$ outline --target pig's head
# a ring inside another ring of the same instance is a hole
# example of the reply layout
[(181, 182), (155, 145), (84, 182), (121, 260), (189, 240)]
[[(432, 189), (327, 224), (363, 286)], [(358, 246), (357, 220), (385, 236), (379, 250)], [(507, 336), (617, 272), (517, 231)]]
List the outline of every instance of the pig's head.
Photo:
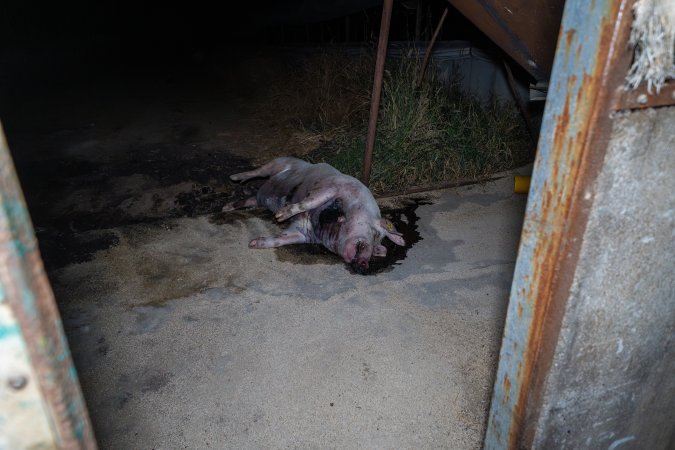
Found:
[(380, 243), (385, 236), (400, 247), (406, 245), (401, 234), (397, 232), (392, 223), (386, 219), (380, 218), (375, 219), (362, 217), (356, 217), (351, 220), (346, 221), (343, 225), (341, 232), (343, 239), (339, 240), (337, 250), (345, 262), (351, 265), (355, 272), (362, 274), (366, 273), (369, 267), (369, 262), (372, 256), (386, 256), (386, 248)]

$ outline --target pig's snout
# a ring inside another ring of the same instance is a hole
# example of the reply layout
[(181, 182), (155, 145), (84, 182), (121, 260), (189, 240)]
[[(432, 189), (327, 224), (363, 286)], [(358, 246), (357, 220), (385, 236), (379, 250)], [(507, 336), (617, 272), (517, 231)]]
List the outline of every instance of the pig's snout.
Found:
[(366, 274), (369, 267), (369, 260), (371, 256), (372, 252), (372, 247), (364, 242), (363, 241), (359, 241), (356, 246), (357, 250), (352, 266), (353, 266), (355, 272), (361, 274)]
[(354, 271), (359, 274), (364, 275), (367, 273), (369, 266), (368, 260), (360, 258), (353, 261), (351, 265)]
[(351, 266), (355, 273), (366, 274), (369, 268), (369, 261), (372, 255), (372, 251), (373, 247), (362, 239), (359, 239), (354, 241), (348, 242), (342, 254), (344, 261)]

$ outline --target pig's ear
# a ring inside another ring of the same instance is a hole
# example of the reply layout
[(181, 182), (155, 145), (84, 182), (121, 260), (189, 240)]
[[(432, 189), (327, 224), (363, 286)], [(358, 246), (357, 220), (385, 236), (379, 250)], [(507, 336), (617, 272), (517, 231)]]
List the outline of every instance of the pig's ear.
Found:
[(391, 241), (400, 246), (405, 246), (405, 242), (402, 236), (402, 234), (397, 231), (392, 223), (388, 220), (384, 218), (380, 218), (380, 224), (381, 228), (384, 233)]
[(387, 252), (387, 250), (385, 246), (381, 245), (376, 245), (373, 250), (373, 256), (378, 257), (382, 257), (386, 256)]

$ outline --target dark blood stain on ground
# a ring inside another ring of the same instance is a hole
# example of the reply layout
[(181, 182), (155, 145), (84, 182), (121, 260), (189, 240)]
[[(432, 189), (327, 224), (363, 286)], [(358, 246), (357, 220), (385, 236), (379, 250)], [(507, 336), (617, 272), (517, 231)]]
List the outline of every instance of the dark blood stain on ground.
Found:
[(224, 192), (215, 192), (213, 188), (209, 186), (204, 186), (194, 185), (191, 191), (178, 193), (175, 198), (176, 209), (182, 215), (189, 217), (212, 213), (222, 207), (226, 202), (229, 197), (228, 193)]
[[(164, 141), (152, 143), (140, 141), (130, 144), (126, 150), (112, 152), (110, 158), (91, 161), (62, 156), (40, 161), (16, 159), (15, 163), (35, 228), (42, 255), (49, 271), (73, 263), (89, 261), (96, 252), (117, 245), (118, 237), (108, 230), (121, 226), (162, 221), (169, 218), (189, 217), (220, 212), (224, 204), (234, 199), (250, 195), (246, 189), (230, 182), (227, 175), (253, 169), (249, 160), (229, 154), (226, 149), (203, 147), (199, 142), (200, 128), (193, 126), (175, 126), (171, 136)], [(159, 193), (165, 187), (171, 192), (171, 187), (186, 182), (191, 183), (191, 189), (154, 199), (155, 203), (170, 205), (158, 211), (129, 213), (124, 204), (144, 193), (138, 189), (130, 193), (119, 189), (117, 180), (134, 175), (142, 175), (151, 179)], [(57, 139), (51, 134), (38, 140), (15, 143), (16, 155), (21, 155), (21, 148), (49, 145), (50, 153), (58, 154), (61, 147), (66, 148), (78, 139), (70, 135)], [(87, 189), (95, 195), (91, 209), (72, 207), (57, 209), (52, 206), (82, 189)]]
[(77, 234), (68, 231), (64, 232), (55, 229), (51, 230), (39, 229), (36, 233), (39, 243), (42, 256), (46, 267), (48, 271), (73, 263), (81, 263), (91, 260), (92, 256), (98, 251), (105, 250), (118, 244), (119, 240), (118, 236), (114, 233), (107, 230), (95, 231)]
[(272, 214), (269, 210), (258, 208), (253, 209), (248, 209), (231, 211), (214, 214), (209, 217), (209, 222), (218, 225), (238, 223), (242, 223), (251, 218), (259, 218), (265, 220), (275, 220)]
[[(364, 275), (373, 275), (391, 271), (397, 265), (406, 258), (408, 250), (423, 239), (419, 233), (417, 224), (419, 217), (416, 213), (417, 207), (432, 204), (426, 198), (406, 199), (401, 207), (395, 208), (385, 208), (381, 209), (382, 216), (390, 220), (398, 231), (403, 235), (406, 245), (402, 247), (396, 245), (387, 238), (383, 239), (382, 243), (387, 249), (387, 255), (383, 257), (373, 257), (370, 262), (368, 271)], [(281, 247), (275, 249), (278, 260), (302, 265), (321, 264), (343, 264), (348, 271), (355, 273), (349, 265), (343, 263), (340, 257), (328, 250), (320, 244), (301, 244)]]
[[(228, 183), (228, 175), (253, 169), (253, 167), (248, 160), (232, 155), (225, 151), (205, 148), (197, 144), (174, 142), (161, 142), (157, 143), (138, 143), (130, 146), (124, 164), (110, 168), (109, 176), (120, 176), (136, 174), (148, 175), (166, 186), (185, 181), (191, 181), (201, 185), (219, 184)], [(190, 146), (189, 151), (185, 151), (185, 144)]]
[[(155, 217), (131, 216), (123, 207), (124, 202), (144, 192), (120, 192), (115, 182), (118, 178), (141, 174), (153, 180), (157, 188), (169, 187), (184, 182), (193, 182), (191, 190), (179, 193), (173, 200), (176, 206), (162, 218), (191, 216), (218, 212), (226, 202), (229, 195), (237, 195), (237, 188), (228, 179), (229, 174), (253, 169), (249, 160), (229, 154), (226, 150), (205, 148), (194, 142), (199, 136), (199, 130), (196, 126), (176, 130), (176, 137), (171, 140), (153, 143), (139, 142), (129, 145), (127, 150), (105, 162), (63, 158), (37, 161), (23, 161), (17, 158), (16, 167), (33, 220), (38, 226), (62, 228), (58, 224), (65, 223), (77, 231), (116, 227), (159, 218)], [(95, 210), (53, 211), (50, 206), (78, 189), (94, 189), (100, 203)], [(186, 144), (191, 148), (185, 152)]]
[(406, 258), (408, 250), (423, 239), (419, 232), (417, 223), (420, 217), (415, 213), (419, 206), (433, 204), (425, 198), (417, 198), (415, 199), (407, 199), (401, 207), (397, 208), (383, 208), (381, 211), (382, 216), (392, 222), (397, 231), (402, 234), (406, 245), (402, 247), (395, 244), (385, 237), (382, 243), (387, 249), (387, 256), (379, 258), (371, 258), (370, 265), (367, 275), (391, 271), (395, 266), (400, 264)]

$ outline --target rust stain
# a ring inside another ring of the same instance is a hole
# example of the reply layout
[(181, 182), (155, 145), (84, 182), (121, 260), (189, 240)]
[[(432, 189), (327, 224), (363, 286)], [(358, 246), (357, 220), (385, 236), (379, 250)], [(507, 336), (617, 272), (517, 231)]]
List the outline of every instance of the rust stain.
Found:
[(583, 84), (587, 86), (593, 84), (593, 78), (590, 74), (586, 73), (584, 73), (583, 80)]
[[(609, 20), (605, 18), (601, 26), (602, 30), (601, 31), (599, 45), (599, 50), (605, 55), (610, 54), (611, 45), (616, 37), (613, 33), (617, 25), (614, 20)], [(599, 70), (601, 65), (596, 63), (596, 70)]]
[[(593, 78), (590, 74), (586, 73), (584, 73), (582, 80), (581, 86), (593, 86)], [(584, 90), (580, 88), (577, 92), (575, 100), (577, 105), (581, 105), (584, 99)]]
[(511, 390), (511, 383), (508, 377), (509, 376), (505, 374), (503, 382), (503, 387), (505, 395), (504, 396), (503, 402), (504, 404), (508, 404), (510, 396)]
[(544, 196), (543, 199), (542, 204), (542, 208), (547, 211), (551, 208), (550, 207), (552, 199), (552, 193), (549, 191), (547, 191)]
[(566, 38), (566, 43), (565, 50), (568, 54), (569, 53), (571, 45), (573, 41), (574, 35), (576, 34), (576, 30), (574, 29), (569, 29), (569, 30), (565, 32)]
[(496, 436), (498, 441), (501, 441), (501, 434), (499, 430), (499, 427), (497, 426), (496, 419), (494, 416), (492, 419), (493, 429), (497, 430), (496, 431)]
[[(570, 101), (569, 97), (566, 97), (562, 113), (558, 116), (557, 121), (557, 125), (555, 128), (554, 135), (553, 150), (557, 156), (563, 144), (563, 140), (566, 134), (569, 125), (570, 115)], [(557, 176), (552, 177), (553, 180), (557, 179)], [(550, 192), (547, 186), (544, 187), (547, 188), (547, 192)], [(557, 166), (553, 169), (557, 171)]]
[[(522, 303), (518, 303), (517, 308), (517, 314), (519, 318), (522, 318), (523, 308), (523, 307)], [(514, 345), (515, 347), (515, 343), (514, 341)]]

